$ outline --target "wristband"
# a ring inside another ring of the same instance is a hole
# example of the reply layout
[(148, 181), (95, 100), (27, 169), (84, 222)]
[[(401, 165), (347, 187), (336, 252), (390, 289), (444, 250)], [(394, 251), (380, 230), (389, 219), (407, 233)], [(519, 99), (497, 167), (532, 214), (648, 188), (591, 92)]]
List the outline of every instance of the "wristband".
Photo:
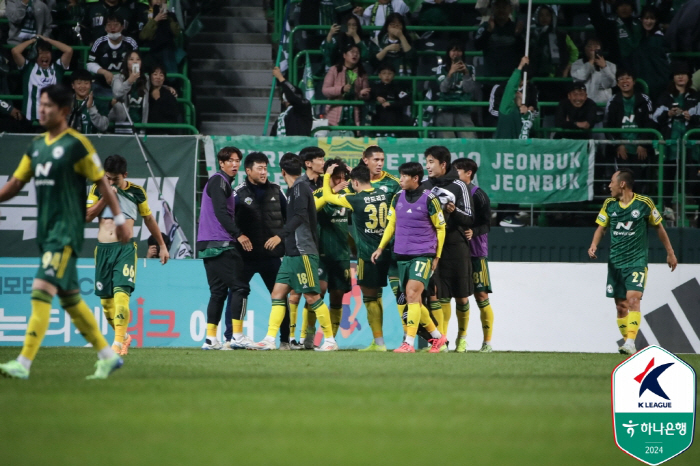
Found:
[(120, 226), (125, 224), (126, 219), (123, 213), (121, 213), (113, 217), (114, 224), (117, 226)]

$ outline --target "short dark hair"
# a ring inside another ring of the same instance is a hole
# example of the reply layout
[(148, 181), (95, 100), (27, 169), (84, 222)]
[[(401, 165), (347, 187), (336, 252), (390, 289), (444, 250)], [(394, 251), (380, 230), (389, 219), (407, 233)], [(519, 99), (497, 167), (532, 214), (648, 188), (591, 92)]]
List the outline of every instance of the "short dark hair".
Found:
[(634, 189), (634, 175), (631, 169), (626, 168), (622, 168), (618, 170), (617, 180), (620, 182), (624, 181), (630, 189)]
[(631, 77), (632, 79), (636, 78), (635, 74), (631, 69), (627, 69), (623, 67), (618, 67), (616, 73), (616, 80), (617, 80), (621, 77), (626, 75)]
[[(152, 234), (147, 240), (147, 245), (150, 246), (158, 246), (158, 243), (156, 239)], [(169, 238), (166, 234), (161, 232), (161, 235), (164, 242), (167, 248), (169, 249), (171, 243)]]
[(396, 70), (392, 63), (388, 61), (385, 61), (381, 62), (377, 70), (377, 74), (378, 74), (382, 71), (387, 70), (392, 72), (396, 75)]
[(125, 158), (118, 154), (114, 154), (107, 157), (104, 163), (104, 168), (105, 172), (116, 174), (121, 174), (123, 175), (127, 173), (127, 162)]
[(337, 157), (325, 161), (324, 166), (324, 173), (331, 165), (336, 164), (338, 165), (332, 173), (332, 176), (343, 174), (345, 176), (348, 172), (348, 168), (345, 162), (341, 158)]
[(432, 146), (425, 150), (424, 155), (427, 159), (428, 154), (429, 155), (436, 159), (440, 164), (445, 163), (446, 165), (446, 171), (450, 171), (449, 170), (451, 163), (451, 154), (449, 150), (444, 146)]
[(36, 42), (36, 48), (37, 52), (45, 51), (52, 52), (52, 47), (50, 43), (42, 39), (38, 39)]
[(282, 156), (279, 162), (279, 167), (283, 170), (288, 174), (292, 176), (300, 176), (302, 172), (302, 162), (300, 158), (295, 154), (291, 153), (287, 153)]
[(251, 169), (255, 163), (264, 163), (265, 165), (269, 165), (269, 159), (264, 153), (260, 152), (250, 152), (246, 157), (244, 163), (244, 169)]
[(88, 71), (85, 69), (81, 69), (81, 68), (74, 71), (71, 76), (71, 82), (73, 83), (76, 81), (88, 81), (92, 82), (92, 74)]
[(60, 108), (71, 107), (73, 102), (73, 92), (64, 86), (60, 84), (54, 84), (41, 89), (40, 95), (47, 94), (51, 102), (55, 104)]
[(384, 153), (384, 150), (380, 147), (376, 145), (371, 145), (364, 150), (362, 156), (363, 158), (367, 158), (371, 157), (374, 153)]
[(399, 173), (402, 175), (406, 175), (412, 177), (418, 176), (420, 181), (424, 176), (424, 171), (423, 167), (420, 163), (416, 162), (407, 162), (399, 166)]
[(601, 48), (603, 44), (600, 38), (594, 35), (592, 35), (585, 40), (584, 46), (588, 46), (589, 43), (594, 42), (601, 46)]
[(452, 166), (455, 170), (460, 169), (458, 170), (471, 171), (472, 173), (472, 180), (476, 174), (478, 170), (478, 166), (474, 160), (469, 158), (460, 158), (455, 160), (452, 164)]
[(164, 79), (167, 79), (167, 70), (165, 66), (161, 63), (155, 63), (155, 64), (151, 66), (151, 76), (156, 70), (160, 70), (164, 77)]
[(124, 26), (124, 19), (119, 16), (115, 14), (112, 14), (108, 15), (104, 22), (105, 26), (110, 22), (117, 22)]
[(326, 154), (324, 150), (318, 147), (314, 146), (310, 146), (302, 149), (299, 153), (300, 159), (304, 162), (311, 161), (317, 158), (324, 158)]
[(366, 164), (360, 164), (351, 170), (350, 175), (350, 179), (355, 180), (362, 184), (366, 184), (370, 183), (371, 177), (370, 171)]
[(228, 146), (221, 149), (220, 150), (217, 155), (218, 162), (224, 162), (230, 159), (232, 154), (236, 154), (238, 157), (238, 161), (242, 160), (242, 155), (241, 151), (237, 148), (232, 146)]

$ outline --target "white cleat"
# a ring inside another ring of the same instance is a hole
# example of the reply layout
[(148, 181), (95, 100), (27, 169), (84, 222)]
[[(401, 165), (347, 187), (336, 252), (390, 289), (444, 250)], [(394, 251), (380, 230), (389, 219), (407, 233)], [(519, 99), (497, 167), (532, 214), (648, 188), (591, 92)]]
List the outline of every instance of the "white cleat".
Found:
[(211, 344), (207, 343), (206, 338), (205, 341), (200, 349), (205, 350), (220, 350), (224, 347), (223, 346), (218, 340), (214, 340)]
[(264, 351), (269, 350), (275, 350), (277, 349), (275, 343), (267, 340), (262, 340), (262, 341), (255, 343), (248, 347), (248, 349), (255, 350), (260, 350)]
[(326, 340), (320, 347), (316, 348), (314, 348), (314, 351), (324, 352), (329, 351), (338, 351), (339, 348), (337, 343), (335, 342), (330, 342)]
[(621, 354), (632, 355), (636, 353), (636, 348), (633, 341), (629, 343), (626, 343), (619, 347), (619, 353)]
[(252, 340), (252, 339), (245, 335), (244, 336), (237, 340), (235, 338), (231, 340), (231, 348), (235, 350), (236, 349), (247, 349), (256, 343)]
[(226, 341), (222, 343), (222, 347), (221, 350), (225, 351), (229, 350), (233, 350), (234, 348), (231, 347), (232, 340), (226, 340)]

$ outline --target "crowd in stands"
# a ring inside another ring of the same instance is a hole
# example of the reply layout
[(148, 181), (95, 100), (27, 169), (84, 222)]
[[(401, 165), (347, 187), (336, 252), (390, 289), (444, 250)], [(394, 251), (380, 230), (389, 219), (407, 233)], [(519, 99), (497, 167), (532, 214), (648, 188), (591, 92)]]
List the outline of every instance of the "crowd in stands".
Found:
[[(74, 88), (75, 98), (69, 126), (85, 134), (113, 131), (132, 133), (132, 123), (182, 123), (175, 84), (168, 81), (168, 73), (179, 73), (178, 65), (184, 53), (179, 45), (181, 27), (173, 11), (161, 0), (3, 0), (5, 23), (0, 23), (0, 43), (3, 47), (0, 57), (0, 93), (4, 96), (22, 96), (21, 101), (0, 100), (0, 132), (37, 132), (41, 130), (37, 123), (40, 90), (48, 85), (61, 83)], [(86, 55), (78, 51), (89, 50)]]

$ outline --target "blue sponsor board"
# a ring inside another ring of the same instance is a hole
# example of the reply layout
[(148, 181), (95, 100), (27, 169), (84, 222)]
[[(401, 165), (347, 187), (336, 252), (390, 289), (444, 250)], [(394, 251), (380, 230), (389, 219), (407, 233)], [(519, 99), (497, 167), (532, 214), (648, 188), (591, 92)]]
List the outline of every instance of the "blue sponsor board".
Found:
[[(136, 288), (131, 297), (131, 319), (129, 330), (136, 347), (198, 347), (203, 343), (206, 331), (206, 314), (209, 292), (202, 260), (172, 260), (163, 266), (155, 259), (138, 259)], [(31, 312), (30, 299), (32, 281), (39, 265), (39, 258), (0, 258), (0, 346), (21, 346)], [(372, 341), (372, 334), (368, 324), (359, 286), (354, 283), (353, 290), (345, 295), (340, 328), (337, 337), (341, 349), (366, 347)], [(261, 278), (256, 275), (252, 281), (244, 329), (245, 333), (257, 342), (266, 335), (271, 302), (269, 294)], [(82, 346), (86, 343), (54, 298), (49, 329), (43, 342), (43, 346)], [(78, 259), (78, 272), (81, 295), (95, 314), (103, 334), (111, 341), (113, 332), (103, 315), (99, 299), (94, 293), (94, 263), (92, 259)], [(390, 288), (384, 288), (384, 337), (390, 349), (401, 344), (403, 334), (394, 297)], [(298, 323), (300, 327), (303, 299), (299, 309)], [(316, 340), (321, 341), (321, 333), (316, 333)], [(220, 324), (219, 333), (224, 332)], [(355, 275), (353, 263), (353, 283)]]

